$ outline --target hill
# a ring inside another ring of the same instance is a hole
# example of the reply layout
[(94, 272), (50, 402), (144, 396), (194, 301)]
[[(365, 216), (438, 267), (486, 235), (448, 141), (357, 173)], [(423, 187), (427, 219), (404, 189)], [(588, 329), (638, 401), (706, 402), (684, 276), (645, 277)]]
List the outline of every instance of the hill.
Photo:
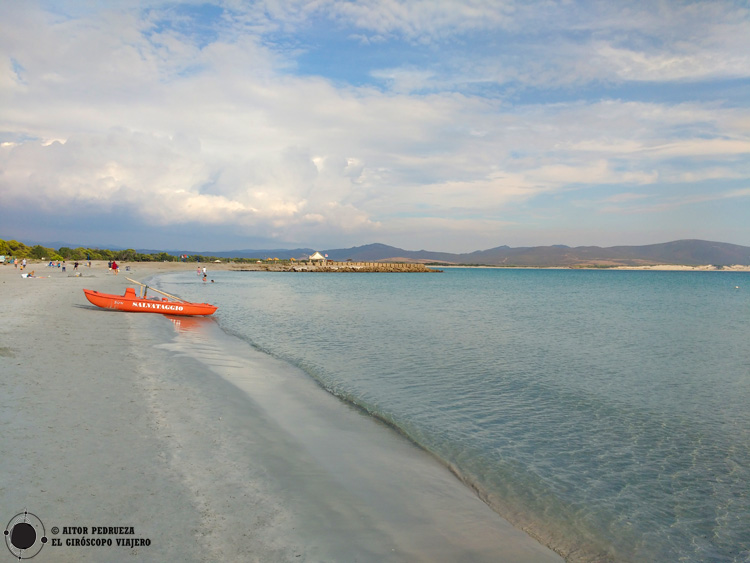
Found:
[[(592, 246), (570, 247), (563, 245), (512, 248), (506, 245), (469, 253), (451, 253), (425, 250), (413, 251), (378, 243), (349, 248), (320, 250), (332, 260), (339, 261), (351, 260), (361, 262), (385, 261), (506, 266), (546, 267), (563, 266), (631, 266), (662, 265), (750, 265), (750, 247), (726, 243), (697, 240), (679, 240), (670, 242), (650, 245), (602, 247)], [(277, 257), (281, 259), (304, 258), (313, 253), (313, 249), (300, 248), (296, 249), (254, 250), (249, 249), (223, 252), (209, 252), (193, 253), (223, 257)]]
[[(698, 240), (680, 240), (665, 243), (637, 246), (618, 246), (608, 247), (588, 246), (572, 247), (561, 245), (513, 248), (505, 245), (469, 253), (452, 253), (422, 250), (413, 251), (378, 243), (355, 247), (323, 250), (318, 250), (333, 261), (434, 263), (450, 265), (481, 265), (515, 267), (567, 267), (578, 266), (601, 267), (667, 265), (697, 266), (706, 265), (722, 266), (737, 265), (750, 266), (750, 247), (727, 243)], [(317, 249), (308, 248), (291, 249), (249, 249), (226, 251), (148, 250), (124, 251), (130, 253), (150, 254), (161, 260), (163, 254), (176, 256), (184, 254), (215, 258), (254, 258), (305, 259)], [(0, 254), (23, 256), (35, 256), (31, 249), (16, 241), (0, 241)], [(55, 251), (40, 246), (41, 256)], [(23, 246), (26, 250), (12, 248), (13, 244)]]

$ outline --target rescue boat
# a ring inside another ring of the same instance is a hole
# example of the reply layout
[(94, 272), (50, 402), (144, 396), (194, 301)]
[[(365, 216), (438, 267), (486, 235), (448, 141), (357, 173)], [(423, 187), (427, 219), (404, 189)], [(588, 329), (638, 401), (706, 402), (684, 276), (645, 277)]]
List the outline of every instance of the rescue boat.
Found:
[[(85, 295), (89, 302), (101, 308), (132, 312), (158, 313), (172, 315), (205, 316), (213, 314), (218, 307), (205, 303), (192, 303), (152, 288), (146, 288), (168, 296), (160, 298), (147, 298), (138, 296), (134, 288), (126, 288), (124, 296), (101, 293), (94, 290), (83, 289)], [(167, 299), (171, 296), (174, 300)]]

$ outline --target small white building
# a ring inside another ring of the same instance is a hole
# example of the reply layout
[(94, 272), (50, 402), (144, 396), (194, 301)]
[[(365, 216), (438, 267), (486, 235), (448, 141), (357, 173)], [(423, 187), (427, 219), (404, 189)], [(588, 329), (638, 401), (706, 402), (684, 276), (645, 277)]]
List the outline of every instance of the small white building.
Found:
[(314, 254), (309, 256), (309, 261), (312, 263), (316, 263), (320, 264), (325, 263), (326, 259), (321, 253), (316, 251)]

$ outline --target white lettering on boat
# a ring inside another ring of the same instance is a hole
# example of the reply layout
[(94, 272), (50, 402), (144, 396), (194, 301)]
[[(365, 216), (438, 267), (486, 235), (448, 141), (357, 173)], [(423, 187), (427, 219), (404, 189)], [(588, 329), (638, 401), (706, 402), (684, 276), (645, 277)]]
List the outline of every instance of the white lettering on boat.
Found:
[(181, 306), (167, 303), (160, 303), (156, 302), (152, 303), (148, 302), (132, 302), (133, 306), (140, 308), (144, 308), (160, 310), (183, 311), (185, 307)]

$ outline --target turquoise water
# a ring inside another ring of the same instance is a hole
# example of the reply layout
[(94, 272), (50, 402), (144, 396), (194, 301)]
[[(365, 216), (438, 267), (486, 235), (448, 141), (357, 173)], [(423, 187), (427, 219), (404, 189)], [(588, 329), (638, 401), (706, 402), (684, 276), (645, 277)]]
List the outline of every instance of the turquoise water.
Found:
[(221, 327), (268, 353), (300, 367), (325, 389), (381, 418), (444, 461), (502, 515), (574, 560), (657, 561), (750, 561), (750, 297), (750, 276), (742, 273), (543, 270), (450, 269), (441, 274), (303, 274), (255, 272), (209, 272), (216, 283), (202, 284), (194, 273), (161, 277), (161, 289), (220, 306), (215, 316)]

